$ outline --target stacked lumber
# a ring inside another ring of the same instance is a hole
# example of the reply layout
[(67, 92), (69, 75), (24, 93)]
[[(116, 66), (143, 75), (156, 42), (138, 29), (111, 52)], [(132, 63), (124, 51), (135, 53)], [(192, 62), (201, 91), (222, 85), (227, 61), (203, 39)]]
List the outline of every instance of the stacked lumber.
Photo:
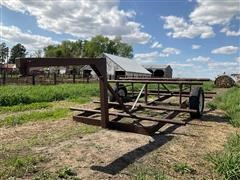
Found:
[(220, 75), (222, 76), (218, 76), (215, 80), (215, 82), (214, 82), (216, 87), (221, 88), (229, 88), (234, 86), (235, 84), (235, 82), (230, 76), (226, 75)]

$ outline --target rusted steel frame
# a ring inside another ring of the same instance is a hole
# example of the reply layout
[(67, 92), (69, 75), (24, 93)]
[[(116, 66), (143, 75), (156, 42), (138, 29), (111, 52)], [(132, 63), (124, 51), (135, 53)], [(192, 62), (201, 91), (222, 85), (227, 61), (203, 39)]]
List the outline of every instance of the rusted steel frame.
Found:
[(77, 116), (73, 116), (73, 120), (84, 123), (85, 124), (98, 126), (102, 126), (101, 120), (94, 118), (84, 116), (76, 115)]
[(131, 78), (129, 77), (123, 78), (125, 77), (120, 77), (119, 80), (149, 80), (164, 81), (199, 81), (201, 82), (206, 81), (210, 81), (210, 79), (206, 78), (157, 78), (153, 77), (149, 78), (137, 78), (139, 77), (135, 78)]
[(95, 72), (98, 76), (99, 78), (100, 92), (101, 110), (101, 125), (103, 128), (107, 128), (108, 127), (109, 117), (108, 98), (108, 93), (106, 85), (107, 83), (108, 85), (107, 80), (107, 74), (106, 59), (102, 59), (97, 65), (91, 65), (91, 67)]
[(146, 85), (147, 84), (144, 84), (137, 97), (133, 105), (132, 104), (132, 108), (129, 110), (132, 111), (134, 109), (139, 99), (140, 98), (143, 91)]
[[(163, 96), (152, 101), (147, 103), (147, 105), (149, 105), (154, 104), (157, 100), (157, 102), (161, 102), (168, 99), (172, 97), (172, 95), (163, 95)], [(147, 93), (150, 95), (152, 95), (152, 93)]]
[(148, 101), (148, 83), (145, 84), (145, 88), (144, 99), (146, 105)]
[[(178, 96), (177, 97), (179, 96), (179, 92), (177, 93), (172, 93), (174, 94), (166, 93), (161, 93), (162, 96), (168, 96), (169, 94), (170, 97), (174, 96), (174, 97)], [(205, 97), (206, 98), (210, 99), (214, 97), (214, 94), (206, 94)], [(182, 97), (189, 97), (190, 92), (189, 94), (189, 92), (187, 93), (182, 92)], [(158, 95), (158, 93), (155, 93), (149, 92), (148, 95)], [(134, 92), (134, 94), (137, 94), (139, 92)], [(156, 101), (155, 99), (154, 101)]]
[[(147, 109), (160, 110), (173, 111), (182, 112), (186, 112), (188, 113), (193, 112), (193, 113), (198, 111), (196, 110), (184, 108), (174, 107), (161, 106), (157, 106), (143, 105), (141, 104), (135, 107), (139, 107), (143, 109)], [(116, 102), (109, 102), (109, 105), (117, 105), (115, 106), (120, 105)], [(132, 104), (131, 103), (127, 103), (124, 105), (128, 106), (132, 106)], [(101, 103), (98, 101), (94, 101), (94, 103)]]
[(170, 92), (170, 90), (164, 85), (166, 84), (161, 83), (162, 87), (168, 91), (166, 92)]
[(129, 110), (127, 109), (122, 100), (119, 96), (113, 89), (109, 83), (107, 81), (106, 86), (107, 84), (107, 89), (111, 92), (109, 93), (113, 93), (112, 94), (118, 102), (120, 106), (121, 106), (123, 111), (129, 114), (130, 114)]
[(181, 107), (182, 101), (182, 86), (184, 85), (180, 84), (179, 85), (179, 107)]
[[(129, 115), (131, 114), (124, 113), (110, 112), (109, 111), (109, 115), (113, 115), (125, 117), (134, 118), (139, 120), (143, 120), (157, 122), (167, 123), (174, 124), (185, 125), (186, 123), (182, 121), (176, 121), (169, 119), (163, 119), (151, 117), (141, 116), (133, 114)], [(98, 113), (101, 113), (101, 111), (97, 110), (93, 110), (81, 108), (70, 108), (71, 110), (78, 111), (86, 111)]]
[[(151, 93), (156, 93), (157, 95), (158, 91), (158, 90), (154, 89), (148, 89), (148, 92)], [(204, 91), (204, 94), (218, 94), (216, 92), (212, 91)], [(176, 90), (171, 90), (171, 93), (176, 94), (178, 94), (180, 92)], [(182, 94), (188, 94), (191, 92), (189, 91), (183, 91)], [(159, 91), (161, 93), (168, 93), (168, 91), (162, 90)], [(135, 91), (134, 93), (136, 93)]]
[(154, 84), (158, 83), (171, 84), (186, 84), (199, 85), (203, 85), (203, 83), (202, 82), (188, 81), (159, 81), (143, 80), (108, 80), (108, 82), (113, 83), (143, 83)]
[(120, 122), (115, 122), (111, 121), (109, 124), (109, 128), (114, 130), (118, 130), (128, 132), (136, 133), (146, 135), (155, 135), (153, 134), (163, 126), (166, 124), (164, 123), (157, 123), (156, 125), (148, 126), (144, 126), (137, 124), (128, 124)]

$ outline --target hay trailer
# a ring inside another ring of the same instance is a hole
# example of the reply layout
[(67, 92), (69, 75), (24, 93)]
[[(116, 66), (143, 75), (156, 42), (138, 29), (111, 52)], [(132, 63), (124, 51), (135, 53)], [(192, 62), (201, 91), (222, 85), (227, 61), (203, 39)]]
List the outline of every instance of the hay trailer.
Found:
[[(100, 126), (104, 128), (136, 133), (148, 135), (152, 135), (162, 127), (167, 124), (185, 125), (187, 121), (176, 118), (180, 113), (189, 113), (192, 118), (199, 118), (203, 114), (205, 98), (212, 98), (216, 92), (204, 92), (201, 86), (203, 85), (203, 81), (209, 81), (209, 79), (202, 79), (158, 78), (121, 78), (117, 80), (107, 80), (106, 62), (106, 58), (19, 58), (17, 61), (17, 66), (23, 76), (31, 75), (30, 70), (33, 67), (65, 66), (84, 65), (90, 65), (97, 75), (99, 79), (100, 93), (100, 101), (95, 102), (101, 105), (95, 109), (71, 108), (71, 110), (80, 112), (73, 116), (74, 121), (75, 120), (86, 124)], [(167, 103), (166, 101), (173, 97), (178, 97), (178, 103)], [(169, 85), (174, 85), (174, 90), (169, 89)]]

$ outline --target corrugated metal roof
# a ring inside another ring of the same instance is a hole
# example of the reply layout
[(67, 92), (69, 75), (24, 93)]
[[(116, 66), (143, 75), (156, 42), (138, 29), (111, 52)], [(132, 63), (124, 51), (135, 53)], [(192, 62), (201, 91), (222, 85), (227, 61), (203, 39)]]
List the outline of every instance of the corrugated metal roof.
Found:
[(127, 58), (121, 57), (106, 53), (104, 53), (104, 55), (105, 57), (110, 59), (117, 64), (124, 70), (128, 72), (138, 73), (147, 74), (152, 74), (148, 71), (144, 68), (144, 67), (139, 64), (134, 60)]
[(164, 69), (168, 67), (169, 66), (171, 65), (167, 65), (153, 64), (155, 65), (151, 64), (144, 64), (143, 67), (149, 69)]

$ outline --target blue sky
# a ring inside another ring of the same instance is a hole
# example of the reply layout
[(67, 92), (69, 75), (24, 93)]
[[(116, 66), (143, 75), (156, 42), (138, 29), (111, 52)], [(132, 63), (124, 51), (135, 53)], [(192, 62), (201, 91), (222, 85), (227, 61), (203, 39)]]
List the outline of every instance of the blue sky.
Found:
[(1, 18), (1, 41), (6, 42), (9, 47), (17, 43), (21, 43), (25, 45), (29, 53), (42, 48), (50, 44), (54, 44), (66, 40), (88, 39), (98, 34), (101, 34), (113, 38), (119, 35), (123, 41), (132, 45), (134, 49), (134, 59), (143, 64), (170, 64), (174, 70), (174, 76), (187, 77), (208, 77), (213, 78), (225, 72), (228, 74), (240, 72), (240, 0), (168, 0), (132, 0), (134, 1), (126, 0), (121, 1), (115, 0), (55, 0), (51, 1), (31, 0), (5, 0), (0, 2)]

